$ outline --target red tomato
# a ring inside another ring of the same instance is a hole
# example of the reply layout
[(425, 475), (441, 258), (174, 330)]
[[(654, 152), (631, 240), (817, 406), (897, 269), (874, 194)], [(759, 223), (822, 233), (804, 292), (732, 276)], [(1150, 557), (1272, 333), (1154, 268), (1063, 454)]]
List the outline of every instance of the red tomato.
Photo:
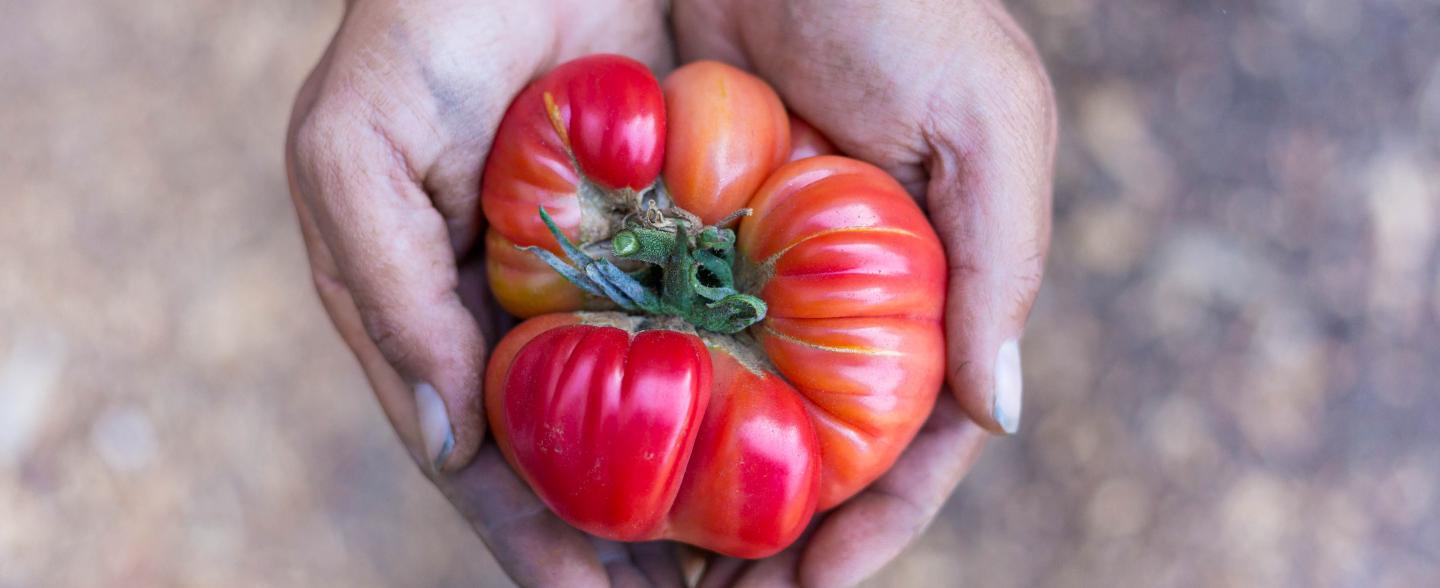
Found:
[(707, 350), (696, 335), (667, 330), (648, 330), (635, 333), (612, 326), (576, 324), (539, 333), (516, 354), (502, 386), (515, 392), (506, 394), (497, 416), (511, 438), (509, 453), (541, 497), (563, 518), (583, 528), (605, 528), (609, 536), (621, 540), (642, 540), (655, 535), (677, 493), (710, 392), (711, 365)]
[(712, 224), (744, 206), (770, 172), (784, 162), (789, 155), (790, 129), (782, 102), (772, 89), (757, 77), (718, 62), (697, 62), (677, 69), (664, 81), (667, 109), (672, 118), (668, 137), (669, 153), (664, 166), (665, 180), (670, 194), (677, 205), (699, 216), (704, 223)]
[(827, 509), (850, 497), (889, 468), (929, 414), (942, 379), (944, 366), (942, 320), (946, 274), (943, 248), (920, 208), (896, 181), (873, 165), (837, 156), (818, 156), (791, 162), (777, 171), (748, 203), (755, 213), (742, 221), (738, 233), (742, 280), (770, 306), (766, 320), (751, 330), (780, 374), (804, 396), (822, 442), (823, 469), (820, 508)]
[(617, 540), (676, 539), (739, 557), (761, 557), (782, 549), (799, 535), (814, 511), (820, 461), (815, 431), (800, 400), (779, 377), (739, 358), (722, 344), (708, 345), (692, 332), (640, 328), (641, 319), (613, 313), (550, 314), (527, 321), (508, 334), (492, 352), (486, 382), (486, 408), (502, 452), (550, 508), (566, 521), (593, 534)]
[[(875, 166), (838, 156), (820, 134), (785, 113), (783, 105), (764, 82), (730, 66), (702, 62), (677, 69), (662, 85), (670, 119), (652, 125), (648, 142), (623, 123), (608, 128), (617, 137), (573, 131), (575, 113), (607, 113), (599, 120), (646, 119), (640, 112), (658, 112), (654, 80), (637, 81), (627, 68), (596, 62), (633, 62), (607, 55), (561, 66), (520, 95), (507, 113), (488, 161), (481, 197), (493, 230), (487, 240), (491, 285), (507, 310), (529, 319), (511, 332), (493, 349), (484, 383), (487, 415), (502, 453), (552, 510), (571, 524), (598, 536), (626, 540), (675, 539), (736, 557), (764, 557), (791, 544), (816, 513), (846, 500), (888, 470), (930, 413), (944, 373), (942, 318), (946, 275), (943, 249), (922, 211), (897, 182)], [(637, 207), (636, 179), (655, 178), (660, 162), (634, 154), (660, 152), (631, 147), (582, 152), (573, 142), (582, 135), (590, 145), (664, 145), (665, 193), (641, 191), (680, 206), (708, 224), (748, 207), (730, 242), (717, 227), (699, 236), (646, 220)], [(617, 256), (652, 264), (666, 273), (655, 289), (586, 253), (609, 244)], [(739, 298), (754, 315), (735, 325), (696, 318)], [(570, 109), (547, 108), (544, 96), (559, 105), (558, 88), (607, 86), (620, 89), (584, 95), (603, 104), (578, 106), (579, 91), (563, 92)], [(595, 175), (605, 156), (631, 161), (635, 176)], [(569, 250), (546, 230), (537, 213), (539, 205), (555, 218), (556, 234), (593, 246)], [(535, 245), (572, 259), (573, 267), (518, 251), (512, 244)], [(573, 310), (619, 306), (633, 313), (671, 315), (664, 318)], [(556, 264), (584, 287), (577, 289), (551, 267)], [(675, 316), (719, 332), (696, 331)]]
[[(514, 101), (500, 124), (482, 175), (481, 206), (490, 228), (486, 237), (488, 252), (509, 251), (518, 246), (541, 246), (559, 254), (559, 246), (535, 213), (543, 205), (568, 237), (585, 241), (597, 240), (614, 232), (601, 209), (606, 201), (623, 199), (625, 193), (646, 188), (656, 180), (664, 160), (666, 122), (664, 96), (656, 79), (642, 63), (619, 55), (595, 55), (566, 62), (527, 87)], [(491, 288), (502, 308), (522, 317), (579, 306), (581, 292), (532, 256), (499, 254), (486, 257)]]

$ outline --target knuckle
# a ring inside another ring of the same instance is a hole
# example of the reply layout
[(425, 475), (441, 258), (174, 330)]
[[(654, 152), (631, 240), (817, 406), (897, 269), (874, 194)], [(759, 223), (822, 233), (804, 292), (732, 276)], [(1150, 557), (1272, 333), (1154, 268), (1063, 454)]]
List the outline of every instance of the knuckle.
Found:
[(1010, 73), (1007, 77), (1009, 81), (1010, 112), (1027, 130), (1049, 137), (1053, 136), (1054, 130), (1058, 123), (1058, 112), (1052, 82), (1042, 60), (1035, 53), (1033, 47), (1026, 41), (1017, 52), (1008, 57), (1006, 67)]
[(298, 119), (292, 134), (293, 154), (299, 169), (312, 172), (338, 159), (339, 153), (346, 143), (344, 137), (351, 132), (355, 124), (353, 115), (349, 114), (348, 109), (325, 103), (321, 103)]
[(990, 38), (988, 59), (1002, 69), (1020, 92), (1038, 99), (1049, 99), (1052, 94), (1049, 76), (1037, 47), (1024, 30), (1005, 12), (991, 14), (989, 28), (992, 33)]
[(315, 91), (316, 95), (306, 111), (294, 118), (290, 129), (292, 148), (302, 163), (314, 163), (335, 159), (359, 139), (376, 129), (380, 112), (376, 88), (384, 85), (352, 70), (331, 75)]
[(1005, 98), (997, 104), (1005, 116), (1011, 119), (1011, 123), (1029, 132), (1045, 134), (1056, 124), (1057, 111), (1051, 80), (1042, 62), (1026, 44), (1023, 49), (1018, 48), (998, 61), (1006, 86), (1000, 90)]
[(1048, 72), (1039, 58), (1032, 53), (1027, 52), (1023, 55), (1013, 58), (1014, 62), (1011, 67), (1015, 74), (1012, 79), (1015, 86), (1016, 93), (1033, 105), (1043, 105), (1054, 102), (1053, 88)]
[(1022, 34), (997, 28), (997, 33), (987, 44), (986, 57), (973, 74), (949, 79), (941, 83), (931, 103), (926, 129), (932, 140), (943, 146), (942, 152), (971, 153), (1020, 148), (1026, 157), (1042, 160), (1041, 154), (1051, 149), (1058, 135), (1058, 111), (1049, 74), (1033, 46)]
[(371, 174), (383, 174), (397, 182), (419, 183), (420, 179), (408, 157), (407, 142), (403, 142), (396, 135), (389, 120), (367, 98), (355, 91), (346, 90), (332, 93), (320, 99), (310, 111), (297, 118), (290, 136), (290, 152), (297, 177), (310, 180), (321, 187), (344, 184), (346, 178), (344, 171), (362, 161), (371, 161), (375, 166), (360, 171)]

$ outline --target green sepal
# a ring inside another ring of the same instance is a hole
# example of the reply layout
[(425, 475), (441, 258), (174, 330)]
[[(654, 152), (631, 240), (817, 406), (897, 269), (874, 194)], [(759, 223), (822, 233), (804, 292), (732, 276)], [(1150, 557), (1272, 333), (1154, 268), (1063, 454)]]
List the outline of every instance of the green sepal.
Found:
[(683, 219), (673, 219), (674, 230), (645, 225), (639, 220), (610, 239), (610, 248), (617, 258), (643, 262), (650, 266), (628, 274), (606, 258), (593, 258), (565, 236), (544, 208), (539, 208), (540, 217), (560, 246), (569, 262), (540, 247), (521, 247), (534, 254), (568, 280), (593, 296), (608, 298), (627, 311), (680, 317), (701, 329), (721, 333), (736, 333), (763, 319), (768, 311), (764, 301), (754, 296), (740, 293), (734, 288), (734, 263), (735, 231), (717, 226), (704, 227), (692, 235)]
[(724, 334), (731, 334), (741, 331), (764, 318), (768, 307), (759, 297), (743, 294), (735, 294), (704, 306), (704, 311), (697, 313), (696, 320), (691, 321), (700, 328)]
[(612, 249), (616, 256), (625, 259), (633, 259), (656, 265), (665, 265), (672, 251), (676, 240), (675, 233), (646, 227), (632, 227), (619, 232), (611, 239)]

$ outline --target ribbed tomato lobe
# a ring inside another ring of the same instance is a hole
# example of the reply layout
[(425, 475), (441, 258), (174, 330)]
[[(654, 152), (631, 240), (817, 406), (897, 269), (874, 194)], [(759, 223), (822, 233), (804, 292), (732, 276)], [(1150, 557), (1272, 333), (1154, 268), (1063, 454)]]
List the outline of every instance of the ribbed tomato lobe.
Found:
[(591, 180), (607, 188), (629, 188), (641, 191), (655, 181), (664, 160), (666, 124), (664, 96), (657, 80), (643, 64), (630, 58), (613, 55), (599, 55), (574, 60), (555, 69), (546, 77), (559, 81), (563, 100), (554, 95), (547, 101), (547, 109), (554, 108), (553, 116), (564, 122), (570, 148), (582, 172)]
[(551, 329), (530, 340), (516, 355), (506, 377), (503, 407), (512, 457), (542, 500), (563, 519), (590, 533), (613, 540), (643, 540), (658, 533), (677, 492), (708, 400), (711, 383), (711, 362), (702, 342), (695, 335), (667, 330), (648, 330), (633, 334), (620, 328), (578, 324)]
[(496, 131), (482, 175), (480, 204), (489, 230), (486, 237), (488, 277), (497, 302), (507, 311), (523, 318), (584, 307), (584, 294), (533, 255), (506, 255), (515, 246), (539, 246), (558, 254), (562, 250), (536, 212), (543, 207), (567, 237), (586, 242), (608, 237), (608, 208), (629, 198), (625, 190), (642, 190), (655, 183), (664, 160), (666, 123), (664, 96), (658, 82), (642, 63), (620, 55), (593, 55), (565, 63), (530, 83), (509, 106)]
[(672, 517), (672, 533), (675, 538), (735, 557), (753, 558), (770, 556), (794, 542), (815, 512), (819, 485), (820, 461), (816, 433), (800, 397), (784, 380), (770, 372), (750, 370), (725, 349), (711, 347), (715, 375), (713, 394)]

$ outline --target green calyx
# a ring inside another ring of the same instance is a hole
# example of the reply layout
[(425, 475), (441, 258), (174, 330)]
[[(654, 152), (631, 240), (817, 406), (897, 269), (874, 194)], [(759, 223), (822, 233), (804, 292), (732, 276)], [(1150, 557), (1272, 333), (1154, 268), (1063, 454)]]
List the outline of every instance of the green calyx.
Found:
[(562, 233), (542, 206), (538, 214), (559, 243), (567, 261), (540, 247), (520, 247), (534, 254), (587, 293), (609, 299), (627, 311), (679, 317), (700, 329), (727, 334), (736, 333), (763, 319), (767, 309), (766, 304), (757, 297), (735, 291), (733, 270), (735, 233), (718, 225), (703, 227), (693, 234), (684, 220), (675, 219), (666, 227), (635, 223), (611, 237), (611, 251), (616, 258), (643, 262), (644, 268), (628, 273), (606, 258), (589, 256)]

